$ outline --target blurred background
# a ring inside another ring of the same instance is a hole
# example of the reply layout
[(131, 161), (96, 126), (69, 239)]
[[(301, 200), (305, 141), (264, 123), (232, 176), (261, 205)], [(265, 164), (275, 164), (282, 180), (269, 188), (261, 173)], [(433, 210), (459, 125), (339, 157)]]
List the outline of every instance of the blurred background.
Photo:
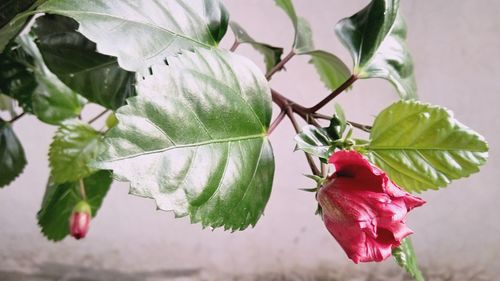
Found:
[[(24, 174), (9, 186), (0, 190), (0, 280), (332, 280), (407, 280), (402, 271), (389, 259), (381, 264), (353, 265), (327, 231), (318, 216), (314, 215), (316, 203), (312, 194), (297, 189), (314, 186), (313, 182), (302, 175), (309, 172), (303, 153), (294, 152), (293, 129), (286, 119), (271, 136), (276, 158), (276, 172), (272, 194), (264, 215), (255, 228), (238, 233), (204, 230), (198, 225), (191, 225), (187, 218), (175, 219), (172, 214), (155, 210), (154, 201), (128, 195), (128, 183), (114, 183), (91, 227), (88, 237), (81, 241), (71, 239), (55, 244), (45, 239), (39, 231), (35, 217), (40, 205), (49, 173), (47, 152), (55, 127), (45, 125), (30, 116), (15, 123), (15, 130), (24, 146), (28, 161)], [(440, 192), (429, 191), (421, 195), (428, 203), (411, 214), (407, 222), (415, 232), (412, 237), (421, 266), (429, 280), (500, 280), (500, 221), (499, 212), (500, 184), (498, 180), (500, 163), (499, 105), (500, 45), (500, 2), (492, 0), (443, 0), (427, 1), (405, 0), (401, 5), (408, 24), (408, 41), (415, 63), (420, 100), (450, 108), (460, 121), (484, 135), (490, 144), (490, 158), (479, 174), (455, 182)], [(286, 54), (293, 41), (293, 28), (287, 16), (269, 0), (225, 0), (231, 19), (239, 23), (257, 40), (284, 47)], [(336, 38), (333, 30), (337, 21), (358, 11), (369, 2), (358, 0), (294, 0), (297, 13), (310, 21), (317, 47), (337, 54), (350, 66), (351, 60), (349, 54)], [(343, 106), (349, 120), (371, 125), (374, 115), (399, 98), (392, 86), (384, 80), (362, 80), (356, 82), (352, 90), (335, 100)], [(308, 106), (329, 94), (306, 57), (295, 57), (287, 65), (285, 71), (276, 74), (271, 82), (273, 88), (285, 95)], [(262, 56), (243, 44), (236, 52), (251, 58), (263, 69)], [(221, 46), (229, 48), (233, 41), (233, 34), (229, 31)], [(101, 110), (96, 107), (84, 111), (84, 117), (89, 118)], [(322, 112), (333, 113), (333, 104)]]

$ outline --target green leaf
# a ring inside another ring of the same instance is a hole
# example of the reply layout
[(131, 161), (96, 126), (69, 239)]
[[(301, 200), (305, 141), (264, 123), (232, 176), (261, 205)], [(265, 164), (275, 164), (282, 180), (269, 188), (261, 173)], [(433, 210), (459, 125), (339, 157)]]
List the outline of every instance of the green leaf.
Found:
[(79, 30), (83, 35), (96, 43), (98, 51), (104, 54), (118, 57), (119, 64), (126, 70), (143, 72), (152, 65), (164, 62), (165, 58), (178, 54), (181, 49), (192, 49), (196, 47), (215, 47), (226, 33), (229, 15), (220, 0), (194, 0), (187, 2), (183, 0), (172, 0), (158, 1), (140, 0), (136, 1), (106, 0), (85, 1), (77, 0), (49, 0), (40, 7), (38, 11), (72, 17), (80, 23)]
[(49, 150), (49, 161), (51, 168), (51, 177), (54, 184), (62, 183), (70, 181), (76, 181), (93, 173), (95, 170), (87, 165), (92, 161), (96, 159), (102, 148), (102, 141), (103, 137), (101, 133), (95, 130), (89, 124), (76, 120), (70, 120), (62, 123), (55, 134)]
[(341, 134), (344, 132), (347, 126), (347, 121), (344, 110), (343, 109), (340, 104), (336, 103), (335, 102), (334, 108), (335, 106), (335, 114), (336, 118), (338, 118), (340, 124), (340, 130)]
[(30, 11), (31, 12), (47, 0), (3, 0), (3, 3), (0, 4), (0, 53), (2, 53), (11, 40), (17, 36), (22, 30), (26, 26), (27, 22), (31, 15)]
[(267, 73), (277, 64), (281, 61), (281, 57), (283, 53), (283, 48), (280, 48), (256, 41), (238, 24), (235, 22), (230, 22), (230, 26), (235, 36), (237, 42), (241, 44), (246, 43), (250, 45), (256, 50), (261, 53), (264, 57), (266, 68)]
[(14, 106), (13, 104), (15, 101), (13, 99), (6, 95), (0, 93), (0, 111), (8, 111), (12, 113), (16, 113), (12, 110), (14, 110)]
[(346, 81), (351, 75), (349, 68), (336, 56), (332, 54), (325, 51), (319, 50), (315, 50), (310, 52), (306, 52), (312, 57), (309, 62), (314, 65), (319, 75), (321, 80), (325, 85), (328, 89), (332, 91), (336, 89)]
[(336, 56), (328, 52), (315, 49), (313, 41), (311, 28), (308, 22), (303, 18), (297, 16), (291, 0), (275, 0), (276, 4), (285, 11), (290, 18), (294, 27), (295, 33), (295, 38), (293, 46), (293, 52), (298, 55), (310, 55), (311, 57), (310, 63), (312, 63), (316, 69), (322, 81), (328, 89), (333, 90), (337, 88), (351, 76), (349, 68)]
[(40, 53), (32, 38), (28, 36), (20, 36), (17, 41), (26, 53), (33, 58), (33, 65), (27, 65), (28, 69), (33, 72), (35, 78), (38, 85), (31, 98), (33, 113), (43, 122), (51, 124), (58, 124), (67, 119), (77, 117), (86, 101), (80, 96), (65, 85), (52, 73), (48, 69), (45, 65)]
[(398, 265), (405, 269), (410, 275), (412, 277), (417, 281), (425, 281), (425, 280), (419, 268), (413, 246), (410, 238), (405, 238), (401, 243), (400, 247), (393, 249), (392, 254), (396, 261)]
[(399, 0), (374, 0), (359, 12), (352, 16), (342, 20), (337, 24), (336, 31), (339, 38), (342, 42), (350, 51), (354, 61), (354, 74), (360, 78), (383, 78), (389, 80), (396, 88), (399, 94), (402, 99), (417, 99), (416, 86), (413, 68), (413, 63), (406, 44), (406, 27), (403, 19), (399, 11)]
[(0, 56), (0, 91), (4, 94), (18, 101), (19, 106), (21, 106), (25, 112), (33, 113), (32, 102), (32, 96), (36, 89), (38, 84), (32, 69), (34, 63), (33, 58), (18, 45), (19, 44), (9, 44), (6, 49)]
[[(69, 219), (72, 211), (76, 204), (80, 202), (82, 198), (79, 192), (80, 185), (79, 181), (60, 184), (55, 184), (49, 180), (42, 203), (42, 206), (37, 215), (38, 223), (41, 228), (42, 233), (50, 240), (55, 241), (59, 241), (65, 238), (69, 233)], [(111, 172), (107, 171), (99, 171), (83, 179), (87, 201), (91, 208), (92, 217), (95, 217), (112, 182)]]
[(309, 24), (305, 19), (298, 16), (295, 11), (293, 4), (291, 0), (275, 0), (275, 2), (278, 6), (284, 10), (291, 20), (294, 27), (295, 32), (295, 36), (293, 46), (293, 50), (296, 54), (300, 54), (314, 50), (314, 46), (312, 38), (312, 33), (311, 28)]
[(135, 73), (126, 71), (120, 68), (115, 58), (97, 53), (95, 44), (76, 31), (78, 23), (71, 18), (55, 15), (47, 15), (38, 18), (33, 29), (38, 38), (37, 45), (48, 68), (63, 82), (70, 88), (79, 93), (89, 100), (110, 109), (114, 110), (123, 105), (127, 97), (135, 95), (134, 85), (135, 81)]
[(22, 173), (27, 162), (25, 156), (24, 151), (21, 144), (12, 129), (11, 125), (0, 118), (0, 187), (3, 187), (9, 184), (18, 176)]
[(332, 139), (326, 130), (322, 128), (318, 128), (312, 125), (308, 125), (303, 127), (301, 132), (295, 136), (295, 140), (297, 144), (298, 149), (302, 150), (309, 154), (325, 159), (328, 159), (335, 149), (335, 145), (333, 145), (334, 139)]
[(440, 107), (413, 101), (401, 101), (391, 105), (380, 113), (374, 122), (370, 137), (370, 143), (365, 147), (367, 155), (371, 161), (385, 171), (393, 181), (410, 192), (419, 192), (429, 189), (435, 189), (448, 185), (452, 180), (462, 178), (479, 171), (479, 166), (484, 164), (488, 156), (488, 146), (483, 137), (454, 119), (452, 112)]
[(112, 169), (117, 179), (131, 181), (131, 194), (155, 199), (158, 207), (163, 210), (172, 210), (177, 217), (189, 215), (193, 223), (201, 222), (203, 226), (218, 227), (234, 230), (241, 230), (256, 223), (262, 214), (271, 192), (274, 170), (274, 160), (267, 133), (272, 114), (270, 89), (265, 78), (256, 66), (247, 59), (227, 51), (199, 49), (194, 52), (185, 52), (177, 58), (169, 60), (169, 66), (159, 65), (152, 68), (153, 75), (139, 80), (137, 87), (138, 96), (127, 99), (128, 105), (121, 107), (117, 112), (118, 125), (109, 131), (106, 138), (107, 146), (96, 166), (103, 169)]

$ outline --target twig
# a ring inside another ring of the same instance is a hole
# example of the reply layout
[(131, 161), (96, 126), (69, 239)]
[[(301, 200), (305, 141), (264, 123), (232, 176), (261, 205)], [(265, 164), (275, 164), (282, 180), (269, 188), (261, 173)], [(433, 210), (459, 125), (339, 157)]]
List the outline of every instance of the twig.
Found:
[(91, 124), (97, 120), (108, 112), (109, 112), (109, 109), (107, 109), (103, 111), (88, 121), (88, 124)]
[(22, 112), (22, 113), (16, 116), (9, 121), (8, 122), (12, 124), (13, 123), (24, 116), (26, 113), (27, 112)]
[(230, 48), (230, 51), (233, 52), (237, 49), (240, 44), (240, 42), (239, 42), (235, 39), (234, 43), (233, 44)]
[(310, 108), (308, 108), (309, 113), (314, 113), (320, 109), (332, 100), (349, 87), (358, 79), (356, 75), (351, 75), (346, 81), (331, 93), (321, 101), (317, 104)]
[(268, 135), (270, 135), (278, 125), (279, 125), (286, 115), (286, 111), (282, 109), (282, 110), (276, 118), (272, 123), (268, 131)]
[(295, 54), (292, 49), (284, 58), (269, 71), (266, 75), (266, 79), (269, 80), (270, 80), (275, 73), (281, 70), (288, 61), (295, 56)]
[[(287, 109), (286, 113), (290, 120), (297, 134), (298, 133), (300, 132), (300, 128), (297, 121), (296, 120), (293, 112), (291, 107), (287, 107)], [(320, 176), (322, 174), (316, 166), (313, 159), (308, 153), (304, 152), (311, 170), (314, 175)]]

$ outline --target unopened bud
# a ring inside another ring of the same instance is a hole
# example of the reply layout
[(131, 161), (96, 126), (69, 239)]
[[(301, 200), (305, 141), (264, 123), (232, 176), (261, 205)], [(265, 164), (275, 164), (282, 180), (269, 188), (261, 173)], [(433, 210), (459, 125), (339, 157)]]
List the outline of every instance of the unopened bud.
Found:
[(71, 236), (77, 239), (81, 239), (85, 237), (89, 229), (90, 222), (91, 218), (91, 209), (89, 205), (86, 201), (80, 201), (74, 208), (70, 217), (70, 221), (69, 223)]

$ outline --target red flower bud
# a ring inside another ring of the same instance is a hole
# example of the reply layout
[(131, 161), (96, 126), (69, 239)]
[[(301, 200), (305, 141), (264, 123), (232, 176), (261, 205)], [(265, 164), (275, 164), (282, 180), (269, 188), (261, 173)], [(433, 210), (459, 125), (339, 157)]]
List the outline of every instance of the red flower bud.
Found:
[(391, 181), (385, 173), (377, 167), (371, 164), (360, 154), (354, 151), (340, 151), (333, 154), (328, 161), (335, 166), (335, 172), (324, 186), (320, 188), (317, 198), (322, 210), (322, 217), (327, 228), (344, 250), (349, 258), (356, 263), (361, 262), (382, 261), (390, 256), (393, 248), (398, 247), (403, 239), (414, 232), (405, 225), (406, 214), (414, 208), (423, 205), (425, 201), (404, 191)]
[(74, 208), (70, 217), (69, 228), (70, 226), (70, 232), (71, 236), (78, 240), (85, 237), (88, 231), (90, 223), (91, 217), (91, 210), (89, 204), (85, 201), (80, 201)]

